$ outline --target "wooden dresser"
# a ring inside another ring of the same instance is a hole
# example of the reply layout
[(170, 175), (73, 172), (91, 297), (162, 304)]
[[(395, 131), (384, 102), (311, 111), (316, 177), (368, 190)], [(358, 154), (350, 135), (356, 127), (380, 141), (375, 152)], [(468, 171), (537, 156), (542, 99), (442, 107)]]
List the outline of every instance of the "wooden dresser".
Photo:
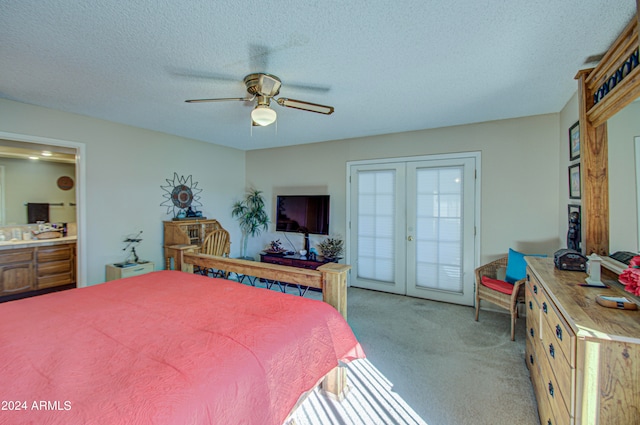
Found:
[(76, 280), (75, 259), (76, 237), (45, 240), (36, 240), (6, 243), (0, 245), (0, 301), (10, 300), (32, 295), (43, 293), (52, 288), (71, 287), (75, 286)]
[(640, 311), (627, 311), (602, 307), (596, 303), (595, 298), (599, 294), (631, 297), (616, 281), (617, 276), (603, 271), (603, 280), (610, 288), (581, 287), (577, 284), (585, 282), (586, 273), (562, 271), (555, 268), (551, 258), (525, 257), (527, 261), (527, 281), (525, 290), (527, 335), (525, 355), (538, 405), (541, 425), (588, 424), (627, 424), (640, 423)]
[(195, 245), (199, 248), (202, 244), (206, 236), (212, 231), (218, 229), (223, 229), (218, 221), (214, 219), (197, 219), (189, 219), (170, 221), (164, 221), (164, 248), (165, 268), (168, 270), (172, 269), (172, 261), (174, 257), (173, 251), (170, 247), (174, 245)]

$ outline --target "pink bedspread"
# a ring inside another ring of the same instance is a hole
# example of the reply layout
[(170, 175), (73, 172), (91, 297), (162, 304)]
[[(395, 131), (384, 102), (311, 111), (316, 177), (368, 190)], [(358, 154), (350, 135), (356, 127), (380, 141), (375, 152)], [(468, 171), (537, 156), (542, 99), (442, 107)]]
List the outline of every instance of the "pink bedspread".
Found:
[(104, 284), (0, 304), (0, 424), (17, 424), (281, 424), (302, 394), (311, 388), (341, 360), (346, 362), (364, 355), (350, 328), (337, 311), (323, 302), (251, 287), (233, 282), (174, 271), (161, 271)]

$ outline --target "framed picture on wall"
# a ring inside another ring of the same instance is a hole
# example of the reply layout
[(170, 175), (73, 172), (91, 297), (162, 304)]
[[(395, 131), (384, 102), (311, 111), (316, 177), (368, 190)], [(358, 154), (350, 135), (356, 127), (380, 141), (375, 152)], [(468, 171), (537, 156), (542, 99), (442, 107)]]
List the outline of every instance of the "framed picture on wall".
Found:
[(572, 161), (580, 157), (580, 130), (579, 121), (570, 127), (569, 132), (569, 144), (570, 160)]
[(569, 195), (570, 199), (581, 199), (581, 190), (580, 167), (580, 163), (568, 166), (569, 184)]

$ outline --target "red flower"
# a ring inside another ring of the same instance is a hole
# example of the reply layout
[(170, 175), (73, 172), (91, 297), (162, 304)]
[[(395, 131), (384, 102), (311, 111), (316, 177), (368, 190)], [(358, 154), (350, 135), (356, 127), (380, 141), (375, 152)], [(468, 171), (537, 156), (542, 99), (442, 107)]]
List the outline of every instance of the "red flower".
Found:
[[(622, 272), (619, 277), (620, 282), (625, 285), (625, 290), (637, 296), (640, 296), (640, 268), (635, 268), (629, 267)], [(640, 257), (633, 257), (635, 259)]]
[(640, 268), (640, 256), (635, 256), (630, 260), (629, 267), (637, 268)]

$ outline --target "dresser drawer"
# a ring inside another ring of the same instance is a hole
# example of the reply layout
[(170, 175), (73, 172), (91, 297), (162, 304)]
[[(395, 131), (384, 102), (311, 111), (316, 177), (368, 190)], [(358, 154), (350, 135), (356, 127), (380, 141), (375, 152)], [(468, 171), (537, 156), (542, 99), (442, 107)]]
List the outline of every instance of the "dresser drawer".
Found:
[[(551, 416), (556, 420), (551, 422), (555, 425), (571, 425), (571, 417), (565, 399), (571, 396), (570, 392), (564, 393), (561, 390), (554, 374), (546, 358), (541, 355), (539, 360), (540, 372), (540, 378), (538, 382), (539, 386), (537, 390), (537, 399), (540, 404), (540, 399), (545, 399), (549, 407), (547, 414)], [(541, 419), (541, 423), (546, 424)]]
[(553, 344), (554, 350), (560, 352), (571, 366), (575, 366), (575, 335), (564, 319), (558, 312), (552, 302), (547, 297), (543, 292), (541, 299), (540, 307), (541, 313), (542, 333), (546, 325), (549, 329), (546, 344), (547, 349), (549, 344)]
[(531, 289), (532, 298), (538, 302), (538, 304), (541, 304), (541, 298), (543, 295), (543, 290), (542, 286), (533, 273), (527, 267), (526, 285)]
[(541, 425), (556, 425), (557, 421), (553, 415), (549, 402), (543, 391), (539, 368), (538, 367), (534, 367), (531, 374), (532, 384), (535, 395), (536, 393), (536, 398), (540, 422)]
[(148, 262), (149, 263), (144, 263), (134, 266), (126, 268), (121, 268), (121, 278), (136, 276), (148, 273), (154, 271), (154, 263)]
[[(558, 348), (557, 344), (558, 340), (555, 334), (555, 329), (551, 329), (546, 321), (542, 328), (542, 345), (544, 352), (549, 364), (555, 375), (558, 383), (558, 389), (568, 398), (571, 390), (575, 372), (573, 366)], [(567, 402), (567, 408), (571, 411), (569, 404)]]
[(530, 337), (539, 339), (541, 338), (540, 327), (540, 310), (539, 303), (533, 295), (532, 290), (528, 282), (525, 286), (525, 294), (526, 316), (526, 328), (527, 336)]
[(0, 264), (14, 263), (21, 262), (29, 262), (33, 260), (33, 249), (29, 248), (24, 249), (17, 249), (4, 251), (0, 251)]
[(41, 289), (64, 285), (72, 284), (75, 283), (74, 274), (72, 270), (68, 272), (51, 275), (46, 275), (41, 277), (37, 277), (37, 289)]
[(39, 263), (37, 266), (37, 276), (40, 277), (64, 273), (68, 273), (72, 272), (73, 268), (73, 262), (70, 260), (63, 260), (61, 261), (52, 261), (44, 263)]
[(47, 247), (38, 247), (37, 249), (36, 258), (38, 263), (44, 263), (53, 261), (68, 260), (72, 259), (73, 253), (73, 245), (69, 244), (64, 245)]
[(148, 273), (153, 272), (155, 268), (154, 262), (146, 262), (127, 267), (118, 267), (112, 264), (108, 264), (106, 267), (106, 281), (136, 276)]
[(525, 346), (525, 361), (528, 369), (529, 369), (532, 382), (534, 379), (534, 368), (537, 369), (538, 367), (537, 351), (535, 347), (535, 342), (532, 338), (527, 335)]

